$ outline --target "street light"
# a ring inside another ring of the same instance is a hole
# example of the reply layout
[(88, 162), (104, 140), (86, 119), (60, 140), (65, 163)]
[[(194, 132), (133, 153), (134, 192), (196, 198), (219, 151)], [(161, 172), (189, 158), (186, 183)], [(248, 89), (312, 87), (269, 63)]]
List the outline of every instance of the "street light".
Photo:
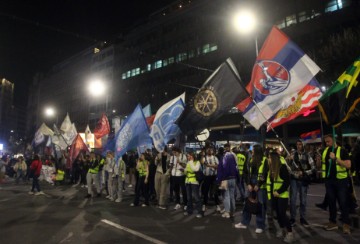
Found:
[[(237, 31), (243, 34), (248, 34), (254, 32), (257, 24), (257, 21), (255, 16), (253, 12), (245, 9), (240, 11), (234, 16), (233, 23), (234, 26)], [(257, 35), (255, 35), (256, 56), (258, 56), (258, 48)]]
[(105, 94), (106, 88), (105, 83), (100, 80), (94, 80), (90, 82), (89, 87), (90, 94), (96, 97), (101, 96)]
[(55, 116), (56, 120), (56, 126), (58, 122), (58, 117), (54, 108), (52, 107), (46, 107), (44, 111), (45, 115), (45, 116), (50, 118)]

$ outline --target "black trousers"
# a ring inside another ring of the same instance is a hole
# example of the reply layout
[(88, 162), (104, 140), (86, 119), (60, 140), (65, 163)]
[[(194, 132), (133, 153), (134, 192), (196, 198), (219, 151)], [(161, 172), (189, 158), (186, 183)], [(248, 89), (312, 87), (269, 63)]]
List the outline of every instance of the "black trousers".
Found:
[(277, 220), (281, 229), (286, 227), (288, 232), (292, 232), (292, 228), (288, 217), (286, 213), (287, 207), (288, 209), (288, 204), (289, 198), (281, 198), (272, 196), (272, 200), (273, 206), (276, 212), (277, 216)]
[(185, 176), (172, 176), (173, 180), (173, 188), (175, 193), (176, 201), (177, 204), (180, 204), (180, 188), (182, 193), (183, 199), (183, 204), (186, 205), (187, 205), (187, 195), (185, 183)]
[(216, 177), (215, 175), (213, 176), (205, 176), (201, 188), (203, 199), (203, 203), (204, 205), (208, 205), (209, 194), (214, 196), (214, 200), (216, 205), (219, 205), (219, 199), (217, 194), (216, 193), (216, 187), (217, 189), (216, 181)]

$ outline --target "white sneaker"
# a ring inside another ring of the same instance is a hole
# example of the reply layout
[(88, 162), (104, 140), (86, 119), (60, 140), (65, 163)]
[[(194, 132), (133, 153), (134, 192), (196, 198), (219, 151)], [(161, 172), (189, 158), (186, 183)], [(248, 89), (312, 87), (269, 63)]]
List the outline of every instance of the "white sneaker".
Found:
[(228, 212), (224, 212), (222, 215), (223, 218), (230, 218), (230, 214)]
[(219, 212), (221, 212), (221, 208), (218, 204), (216, 207), (216, 211)]
[(187, 205), (184, 206), (184, 211), (188, 210), (187, 209)]
[(256, 228), (255, 232), (256, 234), (260, 234), (263, 233), (263, 229), (259, 228)]
[(247, 226), (242, 224), (240, 221), (238, 224), (235, 224), (235, 228), (240, 229), (247, 229)]
[(109, 195), (107, 195), (106, 198), (109, 199), (112, 197)]
[(38, 192), (37, 192), (34, 194), (35, 196), (44, 195), (44, 192), (42, 191)]
[(143, 204), (142, 203), (141, 207), (147, 207), (149, 205)]
[(292, 232), (288, 232), (285, 237), (284, 240), (284, 242), (288, 243), (292, 243), (294, 240), (294, 236)]
[(107, 198), (111, 201), (114, 201), (114, 198), (111, 197)]
[(136, 205), (133, 203), (131, 203), (130, 206), (133, 207)]
[(132, 186), (132, 184), (129, 184), (128, 187), (131, 188)]
[(282, 229), (278, 229), (280, 230), (277, 230), (276, 235), (277, 238), (283, 238), (284, 236), (284, 231)]
[(33, 191), (29, 191), (28, 194), (30, 195), (34, 195), (34, 192)]
[(205, 212), (206, 210), (206, 206), (204, 205), (202, 205), (202, 211)]
[(176, 204), (174, 208), (174, 210), (177, 210), (181, 208), (181, 205), (180, 204)]
[(115, 201), (116, 203), (120, 203), (122, 200), (119, 198), (118, 197)]

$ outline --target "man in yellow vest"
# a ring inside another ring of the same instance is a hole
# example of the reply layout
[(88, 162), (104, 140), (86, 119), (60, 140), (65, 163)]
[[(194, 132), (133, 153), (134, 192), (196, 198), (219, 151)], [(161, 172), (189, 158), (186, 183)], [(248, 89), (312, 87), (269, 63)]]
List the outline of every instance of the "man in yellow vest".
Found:
[(98, 175), (100, 168), (100, 162), (96, 157), (95, 153), (93, 152), (91, 152), (90, 157), (89, 169), (86, 177), (87, 181), (88, 189), (88, 193), (85, 197), (85, 198), (89, 198), (92, 197), (92, 183), (94, 182), (96, 187), (97, 195), (97, 197), (100, 197), (101, 195), (100, 193), (101, 189)]
[(329, 206), (329, 223), (325, 227), (326, 230), (337, 230), (338, 226), (336, 223), (336, 214), (337, 216), (336, 202), (338, 201), (340, 206), (343, 225), (343, 232), (346, 234), (350, 234), (350, 227), (349, 210), (347, 202), (348, 192), (348, 170), (351, 166), (351, 162), (348, 154), (346, 150), (336, 144), (336, 143), (332, 137), (332, 135), (325, 135), (324, 138), (326, 147), (322, 154), (322, 162), (325, 163), (325, 172), (322, 173), (325, 180), (326, 193), (327, 195)]

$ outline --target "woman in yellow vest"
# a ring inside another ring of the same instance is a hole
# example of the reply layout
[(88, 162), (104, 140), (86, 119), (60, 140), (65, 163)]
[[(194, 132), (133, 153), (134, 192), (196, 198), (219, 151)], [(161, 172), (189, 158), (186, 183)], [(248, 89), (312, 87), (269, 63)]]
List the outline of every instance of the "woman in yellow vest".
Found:
[(185, 180), (187, 196), (187, 208), (185, 212), (184, 211), (184, 215), (189, 215), (193, 213), (193, 199), (195, 204), (196, 205), (197, 213), (196, 217), (198, 218), (202, 218), (203, 217), (202, 206), (199, 189), (199, 182), (197, 181), (195, 172), (199, 171), (200, 169), (200, 162), (199, 160), (195, 160), (195, 156), (193, 152), (191, 152), (187, 154), (187, 162), (186, 167), (184, 171), (185, 176), (186, 176)]
[(284, 240), (287, 243), (291, 243), (294, 239), (290, 222), (288, 216), (286, 215), (286, 211), (288, 207), (289, 195), (288, 189), (290, 184), (290, 175), (287, 168), (285, 159), (276, 152), (271, 152), (269, 159), (269, 172), (267, 180), (268, 194), (272, 201), (275, 210), (277, 215), (279, 225), (281, 229), (276, 232), (276, 237), (283, 238), (285, 233), (286, 233)]
[(149, 206), (149, 189), (148, 184), (149, 166), (149, 162), (145, 159), (145, 155), (146, 154), (142, 153), (139, 158), (136, 167), (137, 172), (138, 170), (139, 175), (135, 190), (135, 197), (134, 202), (129, 206), (138, 206), (140, 198), (141, 192), (145, 199), (145, 202), (140, 206), (144, 207)]

